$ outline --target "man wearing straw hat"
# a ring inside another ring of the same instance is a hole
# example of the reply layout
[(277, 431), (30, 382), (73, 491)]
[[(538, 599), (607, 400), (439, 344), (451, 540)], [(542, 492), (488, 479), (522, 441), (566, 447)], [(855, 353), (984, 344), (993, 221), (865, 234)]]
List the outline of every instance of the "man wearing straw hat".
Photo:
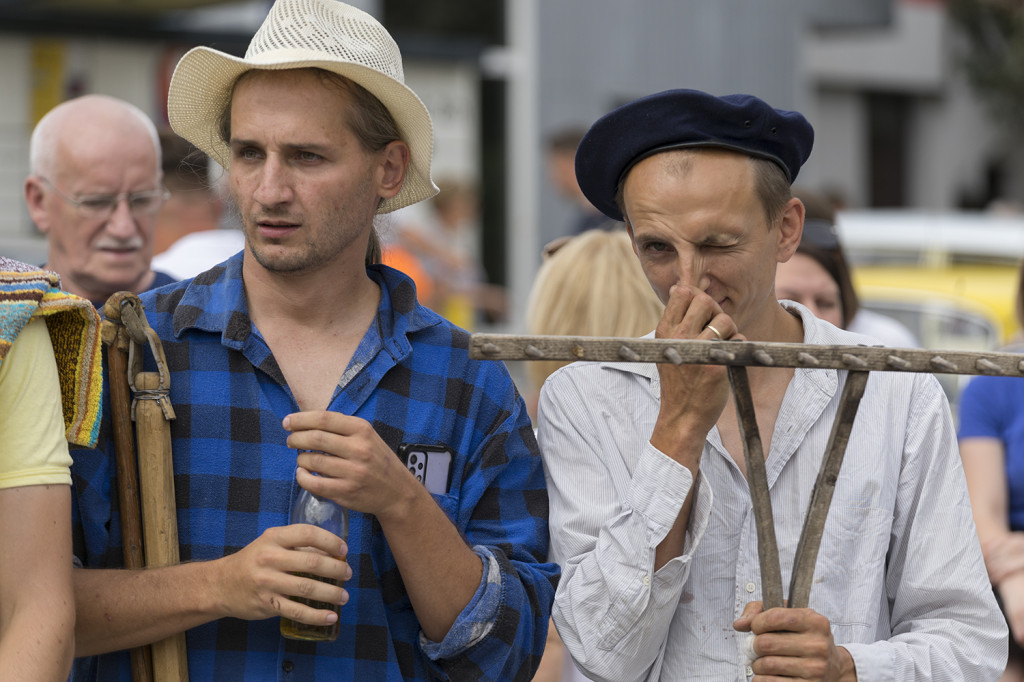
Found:
[[(553, 611), (559, 633), (576, 662), (594, 679), (613, 680), (995, 680), (1005, 663), (1007, 631), (994, 601), (977, 540), (948, 405), (932, 374), (870, 373), (827, 514), (806, 608), (762, 608), (762, 574), (744, 442), (724, 365), (576, 363), (550, 377), (539, 400), (538, 425), (551, 499), (552, 556), (563, 568)], [(850, 345), (875, 343), (814, 318), (804, 306), (774, 298), (775, 268), (793, 254), (800, 240), (805, 207), (791, 195), (790, 185), (810, 153), (814, 131), (801, 114), (778, 110), (749, 95), (716, 96), (693, 90), (670, 90), (633, 101), (598, 119), (582, 141), (576, 159), (577, 174), (587, 198), (612, 219), (624, 220), (645, 274), (667, 308), (654, 334), (660, 338)], [(845, 370), (747, 367), (782, 570), (779, 588), (789, 582), (805, 515), (844, 390), (854, 376)]]
[[(433, 128), (420, 99), (404, 84), (400, 53), (385, 29), (368, 14), (333, 0), (278, 0), (242, 59), (196, 47), (177, 64), (168, 96), (172, 128), (225, 166), (246, 234), (245, 251), (191, 280), (142, 298), (149, 322), (162, 340), (170, 371), (170, 395), (177, 417), (171, 425), (181, 566), (137, 571), (118, 570), (120, 520), (110, 498), (112, 465), (107, 452), (76, 456), (78, 555), (87, 568), (76, 572), (78, 655), (126, 650), (185, 630), (191, 679), (395, 680), (400, 679), (530, 679), (542, 651), (558, 567), (547, 563), (547, 502), (541, 462), (524, 405), (502, 365), (468, 359), (468, 336), (416, 302), (413, 282), (399, 272), (374, 263), (374, 217), (434, 195), (430, 166)], [(288, 506), (302, 487), (350, 510), (347, 539), (309, 525), (288, 525)], [(314, 644), (281, 638), (281, 616), (312, 625), (341, 624), (336, 641)], [(419, 481), (395, 453), (408, 445), (447, 475)], [(127, 657), (123, 652), (90, 660), (96, 679), (124, 679)], [(294, 597), (341, 605), (340, 614), (301, 604)], [(299, 572), (344, 582), (342, 587), (299, 576)]]

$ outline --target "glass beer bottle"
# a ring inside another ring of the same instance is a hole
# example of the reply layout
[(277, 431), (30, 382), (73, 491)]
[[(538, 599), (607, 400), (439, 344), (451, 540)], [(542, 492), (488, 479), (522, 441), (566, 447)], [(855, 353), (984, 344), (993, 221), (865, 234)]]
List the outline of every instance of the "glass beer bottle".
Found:
[[(289, 524), (304, 523), (319, 526), (337, 535), (344, 540), (347, 536), (347, 516), (346, 509), (331, 500), (316, 495), (300, 487), (299, 492), (290, 512)], [(281, 616), (280, 629), (282, 636), (291, 639), (320, 642), (334, 641), (339, 633), (339, 620), (330, 625), (309, 625)], [(319, 609), (332, 610), (340, 616), (340, 605), (291, 596), (291, 600)], [(314, 579), (340, 586), (341, 582), (312, 574), (298, 573), (303, 577)]]

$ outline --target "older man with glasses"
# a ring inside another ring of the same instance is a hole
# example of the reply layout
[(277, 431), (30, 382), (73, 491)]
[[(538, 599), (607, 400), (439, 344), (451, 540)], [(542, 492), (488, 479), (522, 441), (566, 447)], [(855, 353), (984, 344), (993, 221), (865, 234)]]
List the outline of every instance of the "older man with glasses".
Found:
[(25, 197), (30, 217), (49, 242), (46, 268), (58, 272), (66, 289), (100, 306), (112, 294), (122, 290), (137, 293), (175, 281), (171, 276), (150, 269), (157, 214), (169, 194), (162, 185), (161, 152), (156, 127), (143, 111), (125, 101), (101, 95), (87, 95), (60, 104), (45, 115), (36, 126), (30, 141), (30, 173), (25, 183)]

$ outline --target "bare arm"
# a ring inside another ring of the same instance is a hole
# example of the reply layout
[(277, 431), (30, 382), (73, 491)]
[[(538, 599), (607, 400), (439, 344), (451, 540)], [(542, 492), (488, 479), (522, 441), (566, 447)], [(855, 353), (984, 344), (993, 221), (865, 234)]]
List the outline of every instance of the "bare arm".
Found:
[[(346, 562), (333, 557), (346, 555), (347, 551), (340, 539), (326, 531), (306, 524), (269, 529), (239, 552), (214, 561), (190, 563), (169, 567), (140, 570), (79, 569), (74, 572), (75, 596), (78, 613), (76, 628), (76, 656), (84, 656), (130, 648), (156, 641), (210, 621), (229, 616), (249, 620), (255, 620), (284, 615), (309, 624), (328, 624), (337, 618), (333, 612), (313, 609), (286, 598), (290, 595), (301, 595), (319, 601), (344, 604), (348, 597), (344, 590), (326, 583), (296, 576), (291, 573), (304, 572), (346, 580), (352, 575)], [(301, 547), (316, 547), (325, 553), (302, 551)]]
[[(655, 447), (692, 471), (694, 481), (696, 478), (701, 454), (707, 433), (699, 428), (695, 431), (665, 429), (660, 432), (656, 426), (650, 442)], [(686, 532), (687, 532), (694, 494), (693, 488), (691, 488), (671, 529), (655, 550), (654, 570), (657, 571), (672, 559), (684, 554)]]
[(999, 439), (977, 437), (961, 439), (959, 446), (974, 518), (986, 563), (992, 583), (997, 586), (1005, 577), (1024, 568), (1024, 533), (1011, 533), (1009, 526), (1008, 484), (1005, 469), (1005, 453), (1003, 444)]
[(76, 626), (76, 656), (87, 656), (134, 647), (154, 642), (217, 618), (213, 609), (203, 607), (200, 587), (206, 582), (207, 565), (198, 563), (157, 569), (138, 570), (78, 569), (74, 571), (75, 602), (78, 615)]
[(0, 583), (0, 680), (63, 679), (70, 670), (74, 648), (74, 614), (71, 580), (70, 488), (66, 485), (34, 485), (0, 490)]
[(1011, 531), (1009, 525), (1008, 485), (1005, 468), (1005, 448), (998, 438), (973, 437), (961, 440), (959, 446), (971, 501), (972, 510), (990, 580), (1004, 602), (1004, 608), (1013, 638), (1019, 642), (1024, 641), (1024, 533)]
[(436, 643), (442, 641), (459, 615), (471, 601), (479, 585), (483, 571), (483, 561), (468, 546), (452, 523), (422, 485), (409, 474), (407, 486), (411, 488), (409, 496), (403, 496), (378, 518), (393, 554), (424, 634)]

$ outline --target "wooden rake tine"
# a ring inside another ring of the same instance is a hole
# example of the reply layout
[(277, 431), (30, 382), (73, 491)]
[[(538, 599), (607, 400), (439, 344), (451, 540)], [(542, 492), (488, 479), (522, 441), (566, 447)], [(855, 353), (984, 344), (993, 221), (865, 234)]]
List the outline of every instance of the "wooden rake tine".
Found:
[(854, 421), (869, 375), (869, 371), (850, 371), (841, 396), (839, 409), (831, 432), (827, 449), (814, 486), (795, 555), (788, 602), (789, 608), (807, 608), (816, 560), (829, 508)]
[(765, 610), (783, 606), (782, 577), (771, 503), (767, 480), (764, 454), (755, 415), (746, 367), (740, 366), (728, 366), (728, 373), (734, 396), (743, 446), (747, 478), (754, 512), (762, 587), (762, 600)]
[(745, 366), (730, 366), (728, 370), (736, 404), (758, 541), (758, 554), (762, 586), (762, 600), (765, 610), (778, 607), (803, 608), (808, 606), (816, 559), (832, 497), (856, 414), (866, 386), (869, 371), (850, 371), (840, 399), (840, 407), (830, 435), (829, 442), (813, 489), (796, 551), (790, 585), (788, 603), (783, 599), (781, 570), (764, 457)]

